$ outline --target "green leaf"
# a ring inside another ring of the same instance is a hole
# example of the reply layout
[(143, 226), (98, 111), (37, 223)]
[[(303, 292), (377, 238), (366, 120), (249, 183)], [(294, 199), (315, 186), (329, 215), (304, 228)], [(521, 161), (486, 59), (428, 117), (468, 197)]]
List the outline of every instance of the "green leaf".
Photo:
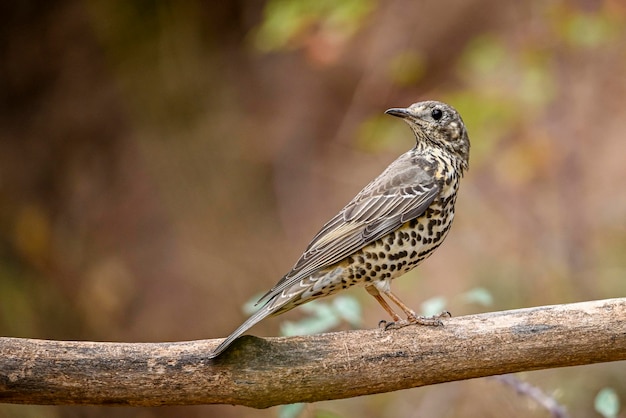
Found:
[(352, 326), (357, 327), (361, 325), (362, 321), (362, 315), (361, 306), (357, 299), (351, 296), (337, 296), (333, 301), (333, 307), (338, 316), (352, 325)]
[(603, 388), (596, 396), (594, 403), (595, 410), (605, 418), (612, 418), (616, 417), (619, 412), (620, 408), (620, 402), (618, 397), (615, 391), (611, 388)]
[(468, 303), (475, 303), (484, 306), (493, 306), (493, 298), (490, 292), (486, 289), (481, 287), (477, 287), (463, 294), (463, 299)]
[(446, 299), (443, 297), (434, 297), (422, 302), (421, 307), (422, 315), (429, 317), (437, 315), (441, 313), (445, 310), (447, 303)]
[(324, 332), (336, 327), (340, 322), (340, 318), (335, 311), (329, 304), (316, 302), (309, 302), (301, 307), (302, 310), (313, 315), (296, 322), (286, 321), (281, 324), (281, 335), (287, 336), (300, 335), (309, 335)]
[(306, 404), (302, 403), (296, 403), (292, 404), (283, 405), (279, 408), (278, 413), (278, 418), (295, 418), (299, 416), (303, 411)]

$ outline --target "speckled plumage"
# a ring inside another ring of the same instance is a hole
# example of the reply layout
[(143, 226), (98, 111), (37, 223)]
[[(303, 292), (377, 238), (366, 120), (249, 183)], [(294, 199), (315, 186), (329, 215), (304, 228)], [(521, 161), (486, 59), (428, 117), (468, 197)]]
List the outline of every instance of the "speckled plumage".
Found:
[(322, 228), (293, 267), (259, 302), (265, 301), (264, 306), (221, 343), (208, 357), (213, 358), (225, 350), (236, 338), (265, 317), (282, 313), (309, 301), (332, 294), (355, 285), (364, 286), (369, 293), (376, 298), (395, 321), (401, 320), (381, 295), (384, 295), (404, 311), (410, 322), (421, 322), (419, 318), (390, 291), (391, 281), (412, 269), (433, 253), (446, 237), (454, 217), (454, 207), (460, 180), (468, 166), (469, 154), (469, 139), (460, 115), (451, 106), (435, 101), (414, 103), (406, 109), (388, 109), (386, 113), (403, 118), (410, 126), (416, 137), (416, 146), (398, 158)]

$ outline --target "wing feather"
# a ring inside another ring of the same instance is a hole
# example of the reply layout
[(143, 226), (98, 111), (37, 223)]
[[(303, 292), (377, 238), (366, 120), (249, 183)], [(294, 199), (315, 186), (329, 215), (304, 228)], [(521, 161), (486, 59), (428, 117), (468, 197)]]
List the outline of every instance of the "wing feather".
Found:
[(280, 280), (260, 301), (277, 294), (304, 278), (323, 268), (328, 267), (344, 259), (355, 252), (398, 228), (403, 224), (420, 216), (428, 208), (440, 191), (441, 187), (434, 177), (436, 167), (433, 161), (414, 155), (412, 150), (397, 159), (377, 178), (369, 184), (347, 205), (318, 232), (291, 271)]

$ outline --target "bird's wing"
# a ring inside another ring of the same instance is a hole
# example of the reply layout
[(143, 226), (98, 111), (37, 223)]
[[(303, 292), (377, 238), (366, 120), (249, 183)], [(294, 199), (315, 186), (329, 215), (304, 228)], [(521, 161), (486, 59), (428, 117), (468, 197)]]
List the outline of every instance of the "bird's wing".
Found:
[(259, 302), (275, 295), (322, 268), (330, 266), (342, 260), (356, 251), (397, 229), (403, 224), (422, 215), (438, 194), (441, 186), (435, 180), (434, 173), (436, 168), (433, 162), (413, 156), (408, 152), (393, 163), (377, 178), (367, 186), (345, 207), (320, 230), (290, 272), (279, 281)]

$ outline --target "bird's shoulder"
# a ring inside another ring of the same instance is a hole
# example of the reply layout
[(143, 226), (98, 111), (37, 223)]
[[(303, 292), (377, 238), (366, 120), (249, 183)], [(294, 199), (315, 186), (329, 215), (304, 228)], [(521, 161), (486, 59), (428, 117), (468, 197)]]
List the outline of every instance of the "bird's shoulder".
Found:
[(401, 156), (392, 163), (376, 178), (372, 181), (364, 188), (346, 205), (342, 211), (346, 220), (350, 219), (354, 213), (354, 208), (363, 202), (384, 197), (394, 196), (405, 191), (413, 191), (425, 189), (431, 187), (436, 178), (440, 161), (428, 154), (420, 153), (415, 150), (411, 150)]

